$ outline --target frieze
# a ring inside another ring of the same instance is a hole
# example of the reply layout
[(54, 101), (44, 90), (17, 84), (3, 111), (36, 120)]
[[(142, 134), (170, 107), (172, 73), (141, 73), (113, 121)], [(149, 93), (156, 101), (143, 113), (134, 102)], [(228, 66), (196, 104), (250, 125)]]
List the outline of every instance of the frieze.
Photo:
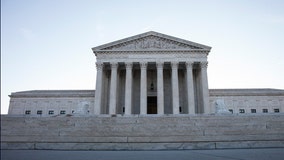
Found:
[(206, 61), (206, 59), (196, 58), (167, 58), (159, 59), (161, 58), (149, 59), (140, 59), (134, 58), (132, 59), (100, 59), (99, 61), (103, 63), (109, 64), (114, 63), (125, 63), (132, 62), (137, 63), (135, 62), (142, 64), (140, 63), (147, 64), (149, 62), (157, 62), (155, 63), (162, 62), (185, 62), (190, 61), (194, 63), (196, 62), (201, 63), (205, 61)]
[(129, 41), (112, 46), (101, 49), (102, 50), (128, 50), (147, 49), (201, 49), (203, 48), (175, 41), (152, 35), (150, 35), (145, 37), (130, 41)]
[(118, 59), (141, 59), (139, 60), (148, 59), (162, 59), (173, 58), (188, 59), (196, 58), (203, 59), (207, 59), (207, 54), (193, 53), (174, 53), (170, 52), (166, 53), (161, 53), (157, 52), (159, 53), (136, 54), (113, 54), (102, 54), (98, 55), (97, 60), (102, 60), (107, 59), (105, 60)]

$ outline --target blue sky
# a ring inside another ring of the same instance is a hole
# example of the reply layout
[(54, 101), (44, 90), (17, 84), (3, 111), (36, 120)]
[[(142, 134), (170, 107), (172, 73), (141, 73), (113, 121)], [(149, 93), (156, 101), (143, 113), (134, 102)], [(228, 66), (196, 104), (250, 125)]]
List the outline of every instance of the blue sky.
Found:
[(284, 89), (284, 54), (283, 50), (284, 42), (284, 1), (280, 0), (200, 0), (193, 1), (187, 0), (82, 0), (1, 0), (1, 114), (7, 114), (9, 102), (8, 95), (12, 92), (31, 90), (76, 89), (95, 89), (96, 70), (95, 65), (96, 59), (90, 48), (106, 43), (149, 31), (155, 31), (206, 45), (211, 46), (212, 50), (209, 55), (208, 76), (209, 88), (273, 88)]

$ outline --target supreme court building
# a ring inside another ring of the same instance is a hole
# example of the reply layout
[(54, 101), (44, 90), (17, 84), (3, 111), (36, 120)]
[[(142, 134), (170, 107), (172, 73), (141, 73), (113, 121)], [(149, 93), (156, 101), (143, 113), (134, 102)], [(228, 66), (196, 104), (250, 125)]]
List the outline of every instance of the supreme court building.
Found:
[(10, 99), (9, 114), (18, 115), (31, 115), (48, 116), (70, 114), (79, 114), (100, 115), (104, 114), (113, 115), (137, 115), (156, 114), (160, 115), (175, 114), (207, 114), (218, 113), (220, 109), (224, 111), (229, 111), (232, 113), (278, 113), (284, 111), (284, 90), (275, 89), (208, 89), (207, 67), (208, 65), (207, 57), (212, 47), (151, 31), (145, 33), (130, 37), (92, 48), (92, 50), (96, 57), (96, 67), (97, 71), (96, 90), (39, 90), (15, 92), (10, 95)]
[(211, 47), (151, 31), (145, 33), (92, 48), (94, 55), (94, 65), (97, 69), (96, 90), (38, 90), (15, 92), (10, 95), (9, 115), (1, 116), (1, 149), (45, 150), (149, 150), (175, 150), (198, 149), (266, 148), (284, 147), (284, 90), (276, 89), (208, 89), (207, 68), (208, 64), (207, 57), (210, 51)]
[(97, 65), (97, 74), (95, 104), (95, 114), (155, 114), (206, 113), (210, 113), (209, 102), (209, 97), (207, 75), (207, 56), (210, 51), (211, 47), (173, 37), (152, 31), (96, 47), (92, 48), (97, 58), (96, 67)]

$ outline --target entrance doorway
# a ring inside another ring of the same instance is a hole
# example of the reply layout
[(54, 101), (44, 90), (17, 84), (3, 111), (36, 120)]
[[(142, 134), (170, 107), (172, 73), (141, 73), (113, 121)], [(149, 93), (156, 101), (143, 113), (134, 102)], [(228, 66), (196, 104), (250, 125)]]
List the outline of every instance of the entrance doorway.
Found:
[(154, 97), (147, 97), (147, 114), (157, 114), (157, 97), (156, 96)]

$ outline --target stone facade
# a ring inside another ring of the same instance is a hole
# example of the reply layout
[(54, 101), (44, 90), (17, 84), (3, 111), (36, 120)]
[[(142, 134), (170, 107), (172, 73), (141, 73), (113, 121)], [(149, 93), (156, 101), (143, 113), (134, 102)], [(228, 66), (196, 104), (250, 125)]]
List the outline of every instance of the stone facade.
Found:
[(151, 31), (96, 47), (92, 49), (97, 58), (96, 67), (97, 67), (96, 96), (94, 90), (88, 90), (28, 91), (12, 93), (9, 108), (9, 114), (14, 115), (30, 115), (49, 116), (69, 114), (88, 114), (93, 115), (107, 114), (114, 115), (119, 114), (123, 115), (142, 114), (157, 114), (161, 115), (166, 114), (188, 114), (192, 115), (197, 114), (205, 114), (220, 113), (216, 109), (216, 102), (223, 102), (222, 107), (224, 111), (226, 108), (233, 113), (273, 113), (284, 112), (284, 91), (272, 89), (217, 89), (208, 90), (207, 69), (207, 57), (210, 51), (211, 47), (155, 32)]
[(97, 73), (96, 90), (41, 90), (17, 92), (10, 94), (9, 114), (1, 116), (1, 149), (48, 149), (71, 150), (162, 150), (185, 149), (204, 149), (284, 147), (284, 90), (270, 89), (208, 89), (207, 74), (207, 56), (210, 51), (211, 47), (154, 32), (149, 32), (96, 47), (92, 49), (97, 57)]
[[(48, 90), (44, 91), (40, 90), (34, 91), (26, 91), (13, 93), (9, 96), (11, 97), (10, 102), (9, 110), (8, 114), (11, 115), (23, 115), (23, 114), (27, 115), (50, 116), (58, 115), (75, 114), (86, 114), (93, 113), (94, 107), (94, 101), (95, 91), (93, 90)], [(83, 111), (85, 108), (86, 112)]]
[(215, 109), (214, 105), (217, 99), (221, 99), (224, 100), (226, 108), (231, 112), (234, 113), (277, 113), (284, 112), (284, 90), (270, 89), (214, 89), (210, 90), (210, 107), (211, 109)]
[[(81, 90), (52, 91), (48, 90), (44, 91), (36, 91), (29, 91), (12, 93), (10, 96), (11, 97), (9, 109), (9, 115), (24, 115), (51, 116), (60, 115), (60, 113), (64, 115), (69, 114), (83, 114), (78, 111), (82, 110), (84, 104), (87, 105), (87, 114), (94, 114), (94, 102), (95, 90)], [(256, 113), (263, 113), (267, 108), (267, 113), (284, 113), (284, 90), (268, 89), (209, 89), (210, 109), (210, 113), (216, 113), (215, 106), (215, 102), (218, 100), (224, 100), (225, 108), (229, 110), (235, 114), (241, 114), (239, 110), (243, 109), (245, 114), (251, 113), (255, 109)], [(138, 111), (134, 109), (134, 113), (138, 113)], [(52, 114), (48, 113), (53, 110)], [(183, 112), (180, 114), (188, 114)], [(165, 109), (171, 109), (169, 107)], [(123, 114), (121, 111), (119, 114)]]
[(207, 56), (210, 51), (211, 47), (192, 42), (155, 32), (149, 32), (131, 37), (96, 47), (91, 48), (97, 57), (97, 73), (95, 105), (95, 114), (124, 114), (128, 115), (135, 114), (176, 114), (185, 113), (189, 114), (202, 113), (210, 113), (207, 74)]

